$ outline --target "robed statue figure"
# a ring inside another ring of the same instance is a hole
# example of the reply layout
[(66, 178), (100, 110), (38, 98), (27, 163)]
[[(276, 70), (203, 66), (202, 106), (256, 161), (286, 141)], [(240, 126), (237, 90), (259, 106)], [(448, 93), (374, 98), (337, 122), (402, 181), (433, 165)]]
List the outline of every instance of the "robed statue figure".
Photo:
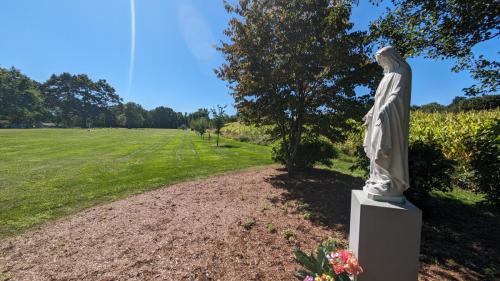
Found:
[(369, 198), (380, 201), (399, 202), (405, 202), (403, 192), (409, 188), (408, 151), (409, 119), (411, 88), (411, 68), (392, 46), (387, 46), (376, 52), (376, 59), (379, 65), (383, 67), (384, 75), (376, 91), (374, 105), (364, 118), (366, 129), (364, 141), (364, 149), (370, 161), (370, 175), (363, 189)]

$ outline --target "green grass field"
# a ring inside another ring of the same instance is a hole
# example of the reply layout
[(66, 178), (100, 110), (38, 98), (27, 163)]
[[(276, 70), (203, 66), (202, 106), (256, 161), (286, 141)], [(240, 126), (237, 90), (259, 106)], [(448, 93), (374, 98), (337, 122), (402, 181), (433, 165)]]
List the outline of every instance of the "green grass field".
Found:
[(113, 200), (175, 182), (253, 166), (271, 164), (269, 147), (222, 139), (221, 147), (215, 147), (215, 138), (202, 140), (192, 132), (177, 130), (155, 129), (98, 129), (90, 132), (82, 129), (35, 129), (31, 130), (0, 130), (0, 237), (14, 234), (45, 221), (63, 216), (93, 205)]

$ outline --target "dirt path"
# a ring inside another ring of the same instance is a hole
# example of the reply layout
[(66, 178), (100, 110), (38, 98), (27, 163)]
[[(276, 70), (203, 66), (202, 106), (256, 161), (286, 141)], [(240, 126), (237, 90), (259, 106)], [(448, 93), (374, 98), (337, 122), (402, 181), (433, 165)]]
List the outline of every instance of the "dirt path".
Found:
[[(49, 223), (18, 236), (0, 241), (0, 279), (13, 280), (295, 280), (293, 273), (297, 266), (291, 255), (293, 245), (297, 244), (304, 249), (313, 249), (318, 242), (329, 236), (336, 237), (341, 243), (345, 243), (348, 219), (351, 186), (360, 186), (356, 179), (338, 174), (320, 174), (298, 181), (290, 181), (283, 172), (270, 168), (265, 168), (220, 176), (205, 180), (182, 183), (93, 208), (57, 221)], [(327, 206), (314, 203), (325, 196), (336, 201)], [(294, 237), (290, 241), (284, 238), (283, 232), (287, 228)], [(270, 222), (276, 227), (274, 233), (267, 226)], [(431, 276), (424, 280), (442, 280)], [(250, 219), (255, 219), (255, 224), (251, 227)], [(321, 211), (322, 215), (314, 215)]]

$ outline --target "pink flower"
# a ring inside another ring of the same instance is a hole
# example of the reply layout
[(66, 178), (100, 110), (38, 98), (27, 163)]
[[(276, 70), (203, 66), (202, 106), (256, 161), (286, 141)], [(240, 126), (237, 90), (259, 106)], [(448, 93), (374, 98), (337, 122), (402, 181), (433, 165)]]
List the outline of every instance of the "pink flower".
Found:
[(342, 264), (338, 263), (332, 263), (332, 264), (335, 274), (338, 274), (336, 275), (343, 273), (345, 270), (344, 266)]
[(350, 257), (351, 255), (349, 251), (347, 250), (342, 250), (336, 253), (336, 254), (342, 261), (342, 262), (346, 263)]
[(344, 266), (345, 271), (349, 273), (351, 275), (356, 276), (362, 273), (363, 271), (362, 267), (359, 264), (357, 260), (354, 256), (351, 256), (347, 261), (345, 265)]

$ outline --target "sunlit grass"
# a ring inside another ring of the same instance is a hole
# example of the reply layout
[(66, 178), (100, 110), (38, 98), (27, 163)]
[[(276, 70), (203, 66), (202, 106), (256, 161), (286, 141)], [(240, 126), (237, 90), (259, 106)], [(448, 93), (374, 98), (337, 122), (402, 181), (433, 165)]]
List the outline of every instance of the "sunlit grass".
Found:
[(239, 142), (222, 138), (222, 147), (216, 147), (214, 137), (209, 141), (187, 131), (158, 129), (99, 129), (90, 131), (79, 129), (37, 129), (35, 130), (0, 130), (0, 237), (13, 234), (48, 220), (72, 213), (87, 207), (180, 181), (253, 166), (271, 164), (269, 147)]

